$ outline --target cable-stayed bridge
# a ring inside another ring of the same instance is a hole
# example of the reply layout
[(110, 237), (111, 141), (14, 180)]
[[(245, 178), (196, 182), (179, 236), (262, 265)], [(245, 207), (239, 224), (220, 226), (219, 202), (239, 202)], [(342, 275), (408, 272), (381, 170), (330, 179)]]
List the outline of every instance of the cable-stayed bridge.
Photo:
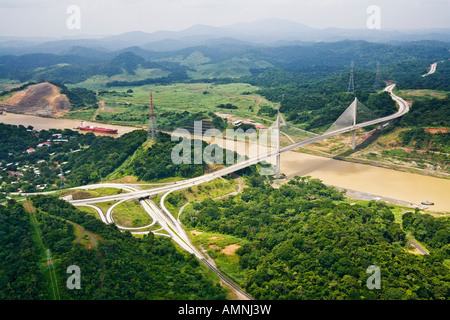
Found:
[[(356, 99), (347, 109), (343, 114), (344, 120), (337, 123), (341, 116), (329, 130), (323, 134), (301, 141), (297, 142), (285, 147), (280, 148), (279, 146), (273, 150), (261, 155), (245, 160), (211, 173), (202, 176), (155, 188), (146, 190), (142, 190), (116, 195), (100, 197), (96, 198), (70, 201), (73, 205), (88, 203), (94, 203), (127, 199), (135, 199), (172, 191), (178, 190), (210, 181), (218, 177), (224, 176), (247, 167), (261, 162), (274, 157), (278, 157), (282, 153), (296, 149), (318, 141), (348, 132), (354, 131), (360, 128), (388, 122), (404, 115), (409, 111), (409, 106), (406, 101), (392, 93), (395, 83), (386, 87), (385, 91), (389, 92), (392, 98), (399, 106), (397, 113), (384, 117), (358, 123), (356, 122), (357, 118), (357, 114), (356, 109), (360, 103)], [(279, 173), (279, 161), (277, 161), (278, 166), (277, 170)], [(351, 121), (350, 125), (347, 124)]]
[[(109, 186), (123, 189), (129, 192), (116, 195), (69, 201), (76, 206), (89, 206), (95, 208), (105, 223), (115, 223), (112, 217), (113, 205), (104, 216), (101, 209), (95, 206), (95, 203), (111, 201), (121, 201), (138, 199), (145, 210), (153, 220), (152, 224), (157, 223), (166, 231), (167, 235), (152, 231), (153, 233), (168, 236), (174, 240), (181, 248), (194, 255), (221, 278), (243, 296), (248, 299), (252, 298), (224, 275), (212, 264), (205, 257), (192, 243), (180, 223), (165, 206), (164, 201), (167, 195), (177, 190), (204, 183), (274, 157), (277, 158), (276, 176), (280, 171), (280, 154), (331, 137), (372, 125), (385, 123), (402, 116), (409, 111), (409, 106), (406, 101), (392, 93), (395, 83), (386, 87), (385, 91), (389, 92), (392, 98), (399, 106), (398, 111), (392, 115), (358, 123), (358, 109), (364, 111), (363, 107), (357, 99), (352, 103), (328, 130), (323, 134), (280, 148), (280, 114), (276, 121), (276, 147), (262, 155), (257, 156), (202, 176), (145, 190), (140, 190), (124, 184), (103, 184), (84, 186), (90, 188)], [(121, 230), (139, 233), (148, 233), (151, 231), (143, 231), (139, 228), (131, 229), (118, 226)], [(158, 194), (163, 194), (160, 200), (159, 207), (148, 198)]]

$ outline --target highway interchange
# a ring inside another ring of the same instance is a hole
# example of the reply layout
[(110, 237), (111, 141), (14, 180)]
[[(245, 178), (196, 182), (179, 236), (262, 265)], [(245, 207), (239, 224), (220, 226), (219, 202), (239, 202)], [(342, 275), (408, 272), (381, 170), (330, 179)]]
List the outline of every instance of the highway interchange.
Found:
[[(164, 203), (165, 198), (172, 192), (208, 182), (215, 179), (232, 173), (257, 163), (276, 157), (278, 152), (273, 148), (266, 152), (216, 171), (196, 178), (165, 184), (156, 184), (152, 189), (139, 189), (139, 185), (135, 184), (109, 183), (103, 183), (77, 187), (72, 189), (116, 188), (126, 191), (120, 194), (75, 200), (68, 198), (63, 198), (75, 206), (86, 206), (95, 209), (102, 221), (107, 224), (115, 223), (121, 231), (128, 231), (135, 234), (144, 234), (152, 232), (156, 235), (169, 237), (185, 250), (194, 255), (219, 276), (221, 280), (233, 288), (245, 299), (253, 299), (216, 268), (213, 261), (207, 259), (206, 255), (202, 254), (191, 242), (180, 222), (169, 212)], [(279, 154), (337, 135), (353, 131), (357, 129), (378, 124), (386, 123), (404, 115), (410, 110), (407, 102), (392, 92), (395, 84), (387, 85), (385, 89), (399, 106), (398, 111), (392, 115), (353, 125), (300, 141), (279, 149)], [(137, 199), (152, 220), (152, 224), (136, 228), (131, 228), (117, 225), (113, 218), (113, 211), (115, 207), (124, 201)], [(114, 202), (105, 213), (95, 204), (106, 202)], [(154, 203), (151, 197), (161, 194), (159, 206)], [(153, 231), (144, 230), (157, 224), (161, 225), (160, 229)]]
[[(246, 160), (202, 176), (186, 180), (159, 186), (150, 189), (140, 190), (134, 186), (129, 184), (117, 184), (107, 183), (85, 186), (79, 188), (90, 189), (94, 189), (100, 187), (111, 187), (121, 189), (127, 192), (114, 195), (78, 200), (69, 200), (74, 206), (88, 206), (95, 209), (98, 213), (102, 221), (109, 224), (115, 223), (112, 217), (112, 213), (115, 206), (124, 201), (137, 199), (153, 221), (150, 225), (137, 228), (129, 228), (118, 226), (118, 228), (124, 231), (129, 231), (133, 233), (149, 233), (141, 230), (158, 223), (165, 232), (152, 231), (155, 235), (167, 236), (173, 239), (181, 248), (194, 255), (200, 260), (223, 280), (248, 299), (252, 298), (243, 291), (219, 271), (191, 242), (181, 224), (169, 211), (164, 204), (165, 198), (172, 192), (201, 184), (232, 173), (254, 164), (258, 163), (276, 156), (276, 151), (270, 151), (265, 154)], [(395, 114), (343, 128), (307, 139), (287, 146), (280, 149), (280, 154), (330, 137), (352, 131), (361, 128), (391, 121), (406, 114), (409, 110), (409, 106), (406, 101), (392, 93), (395, 84), (386, 86), (385, 91), (389, 92), (393, 100), (398, 104), (399, 108)], [(109, 208), (105, 214), (94, 204), (113, 201), (116, 202)], [(149, 198), (162, 193), (158, 206)]]

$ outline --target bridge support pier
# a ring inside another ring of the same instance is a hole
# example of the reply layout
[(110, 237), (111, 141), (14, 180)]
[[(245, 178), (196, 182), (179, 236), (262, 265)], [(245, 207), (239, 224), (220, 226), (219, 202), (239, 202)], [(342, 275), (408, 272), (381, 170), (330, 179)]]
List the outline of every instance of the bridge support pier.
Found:
[[(357, 110), (357, 105), (358, 101), (356, 97), (353, 103), (354, 104), (353, 109), (353, 126), (357, 125), (356, 124)], [(356, 130), (357, 129), (353, 130), (352, 146), (352, 150), (355, 150), (356, 146)]]
[(352, 150), (355, 150), (356, 146), (356, 140), (355, 142), (356, 136), (356, 130), (353, 130), (352, 146)]
[(381, 131), (388, 126), (389, 126), (390, 122), (388, 121), (385, 123), (380, 123), (379, 130)]

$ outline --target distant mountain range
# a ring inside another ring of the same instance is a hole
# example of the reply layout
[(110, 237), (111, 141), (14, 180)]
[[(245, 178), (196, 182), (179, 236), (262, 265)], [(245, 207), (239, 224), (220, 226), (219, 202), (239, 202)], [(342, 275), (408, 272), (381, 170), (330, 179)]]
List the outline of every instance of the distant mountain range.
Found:
[(51, 53), (60, 54), (77, 47), (82, 47), (94, 49), (93, 53), (102, 52), (106, 54), (112, 51), (116, 51), (133, 46), (137, 46), (145, 50), (162, 52), (178, 50), (194, 46), (217, 45), (225, 45), (230, 43), (234, 45), (273, 46), (282, 46), (321, 42), (333, 42), (345, 40), (364, 40), (372, 42), (390, 42), (428, 40), (435, 40), (445, 42), (450, 42), (450, 29), (434, 29), (399, 31), (392, 30), (346, 29), (329, 28), (325, 29), (315, 29), (299, 23), (280, 19), (267, 19), (244, 23), (238, 23), (227, 26), (217, 27), (202, 25), (196, 25), (181, 31), (160, 31), (149, 33), (139, 31), (129, 32), (119, 35), (97, 37), (89, 36), (78, 38), (65, 38), (61, 39), (0, 37), (0, 55), (12, 54), (17, 55), (32, 53)]

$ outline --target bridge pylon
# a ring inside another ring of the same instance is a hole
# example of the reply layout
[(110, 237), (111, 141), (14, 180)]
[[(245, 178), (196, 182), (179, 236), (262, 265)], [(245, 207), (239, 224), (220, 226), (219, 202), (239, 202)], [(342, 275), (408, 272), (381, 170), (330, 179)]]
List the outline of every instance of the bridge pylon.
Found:
[[(353, 126), (357, 125), (356, 124), (357, 111), (357, 107), (358, 101), (356, 96), (355, 99), (353, 103), (353, 111), (352, 115), (353, 121)], [(352, 146), (352, 150), (355, 150), (356, 146), (356, 129), (354, 130), (353, 131)]]

